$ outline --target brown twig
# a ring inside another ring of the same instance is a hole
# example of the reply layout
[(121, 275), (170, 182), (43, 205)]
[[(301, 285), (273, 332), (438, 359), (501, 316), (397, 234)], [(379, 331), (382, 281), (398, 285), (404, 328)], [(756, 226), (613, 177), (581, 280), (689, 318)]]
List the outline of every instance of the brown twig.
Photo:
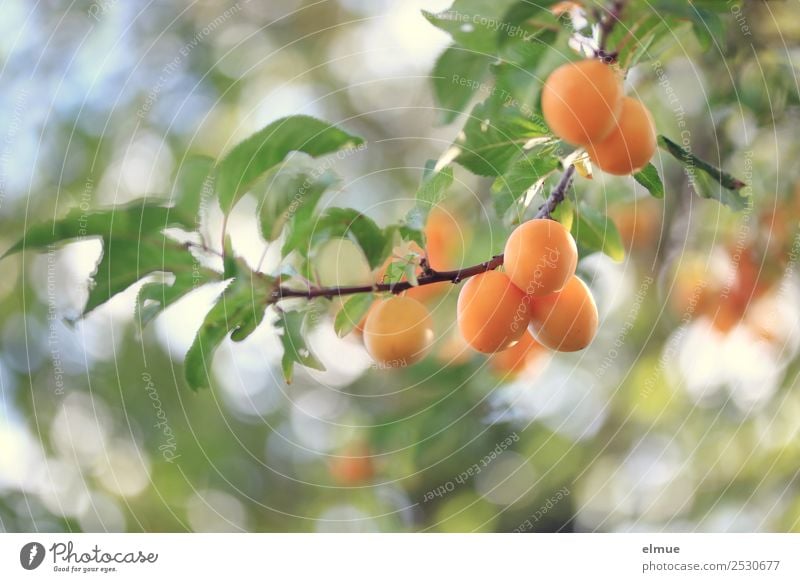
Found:
[[(372, 285), (336, 287), (310, 287), (306, 289), (295, 289), (284, 286), (278, 286), (273, 291), (269, 301), (273, 303), (285, 298), (300, 298), (313, 299), (319, 297), (332, 297), (375, 292), (389, 292), (397, 294), (414, 287), (408, 280), (394, 283), (380, 283)], [(503, 265), (504, 256), (501, 254), (479, 264), (457, 270), (441, 271), (434, 270), (426, 263), (422, 275), (418, 277), (418, 286), (447, 282), (456, 284), (466, 279), (498, 268)], [(536, 213), (535, 218), (551, 218), (551, 214), (564, 199), (571, 184), (575, 169), (575, 165), (570, 165), (565, 171), (561, 178), (544, 203)]]
[(598, 44), (598, 48), (596, 52), (596, 56), (608, 64), (616, 62), (618, 55), (617, 50), (609, 52), (607, 49), (608, 40), (616, 24), (620, 21), (626, 2), (625, 0), (614, 0), (610, 5), (603, 18), (600, 19), (600, 30)]

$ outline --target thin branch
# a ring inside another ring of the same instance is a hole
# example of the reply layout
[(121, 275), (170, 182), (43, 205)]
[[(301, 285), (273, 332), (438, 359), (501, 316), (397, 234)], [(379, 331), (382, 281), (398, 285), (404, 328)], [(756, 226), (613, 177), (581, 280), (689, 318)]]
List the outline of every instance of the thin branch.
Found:
[[(318, 287), (306, 289), (294, 289), (283, 286), (279, 286), (274, 289), (270, 299), (271, 304), (286, 298), (300, 298), (313, 299), (319, 297), (332, 297), (375, 292), (389, 292), (397, 294), (414, 287), (409, 281), (402, 281), (395, 283), (383, 283), (372, 285), (336, 287)], [(463, 269), (444, 271), (438, 271), (431, 268), (427, 262), (423, 265), (423, 274), (418, 277), (418, 286), (447, 282), (456, 284), (466, 279), (498, 268), (503, 265), (504, 258), (501, 254), (493, 257), (489, 260)], [(564, 199), (572, 181), (575, 171), (575, 165), (570, 165), (565, 171), (561, 178), (544, 203), (537, 212), (534, 218), (551, 218), (551, 214)]]
[[(414, 287), (408, 280), (395, 283), (385, 283), (361, 286), (327, 287), (313, 288), (306, 290), (286, 288), (282, 286), (275, 289), (272, 294), (272, 301), (287, 298), (296, 297), (311, 299), (319, 297), (330, 297), (350, 295), (363, 293), (382, 292), (400, 293)], [(488, 261), (463, 269), (448, 271), (433, 271), (429, 274), (418, 278), (418, 286), (446, 282), (457, 283), (464, 279), (495, 269), (503, 264), (503, 255), (497, 255)]]
[(539, 209), (534, 218), (551, 218), (551, 214), (564, 199), (573, 179), (576, 168), (571, 164), (565, 171), (558, 183), (545, 202)]
[(597, 57), (601, 59), (608, 64), (615, 63), (619, 52), (615, 51), (609, 52), (607, 49), (608, 40), (616, 24), (621, 21), (621, 17), (627, 0), (614, 0), (610, 5), (606, 12), (605, 16), (601, 18), (599, 23), (600, 27), (598, 46), (596, 53)]

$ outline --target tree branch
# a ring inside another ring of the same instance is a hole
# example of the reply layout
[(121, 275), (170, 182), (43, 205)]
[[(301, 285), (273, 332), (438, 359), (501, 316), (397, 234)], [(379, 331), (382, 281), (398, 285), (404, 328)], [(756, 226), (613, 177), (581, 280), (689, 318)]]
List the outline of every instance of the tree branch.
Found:
[[(389, 292), (397, 294), (414, 287), (409, 281), (402, 281), (395, 283), (381, 283), (373, 285), (334, 287), (311, 287), (307, 289), (294, 289), (283, 286), (276, 287), (271, 294), (270, 302), (274, 303), (282, 299), (291, 298), (300, 298), (313, 299), (319, 297), (332, 297), (375, 292)], [(424, 264), (423, 275), (418, 277), (418, 286), (447, 282), (457, 284), (463, 280), (497, 268), (503, 265), (504, 256), (501, 254), (479, 264), (462, 269), (446, 271), (437, 271)], [(535, 218), (551, 218), (551, 214), (564, 199), (572, 181), (575, 171), (575, 165), (570, 165), (564, 172), (561, 178), (544, 203), (536, 213)]]
[(617, 61), (618, 51), (608, 52), (607, 47), (608, 39), (615, 26), (621, 19), (622, 14), (627, 0), (614, 0), (611, 4), (603, 18), (599, 21), (600, 29), (598, 45), (596, 56), (609, 65)]

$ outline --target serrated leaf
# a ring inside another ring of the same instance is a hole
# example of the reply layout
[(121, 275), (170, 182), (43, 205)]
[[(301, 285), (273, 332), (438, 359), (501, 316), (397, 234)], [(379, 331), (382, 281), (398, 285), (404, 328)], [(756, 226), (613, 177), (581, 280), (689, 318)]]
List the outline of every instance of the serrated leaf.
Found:
[(95, 238), (106, 239), (116, 231), (122, 235), (129, 233), (137, 233), (142, 234), (156, 231), (173, 226), (185, 226), (171, 209), (159, 203), (150, 202), (146, 200), (137, 200), (128, 204), (106, 209), (102, 209), (86, 213), (78, 208), (73, 209), (63, 218), (47, 223), (35, 224), (28, 229), (20, 240), (4, 253), (3, 257), (24, 250), (44, 250), (50, 245), (61, 246), (70, 242)]
[(621, 237), (614, 223), (607, 217), (586, 204), (580, 203), (576, 211), (574, 222), (572, 226), (572, 233), (579, 247), (588, 252), (602, 252), (618, 263), (624, 260), (625, 252)]
[(380, 283), (383, 284), (393, 285), (403, 280), (406, 274), (406, 268), (408, 264), (408, 260), (397, 260), (391, 262), (387, 267)]
[(288, 312), (281, 311), (275, 325), (280, 332), (281, 341), (284, 351), (281, 362), (281, 367), (286, 383), (292, 383), (294, 366), (297, 363), (316, 370), (325, 371), (324, 367), (309, 349), (304, 338), (307, 326), (305, 313), (296, 311)]
[(314, 157), (325, 155), (339, 150), (353, 148), (362, 144), (363, 140), (344, 131), (326, 122), (304, 115), (297, 115), (277, 120), (237, 145), (217, 164), (217, 189), (221, 208), (227, 214), (241, 197), (258, 178), (285, 159), (288, 154), (294, 151), (301, 151)]
[(413, 227), (407, 224), (401, 224), (399, 225), (391, 225), (384, 230), (384, 235), (385, 241), (380, 263), (383, 264), (386, 258), (390, 256), (395, 248), (406, 242), (415, 242), (420, 248), (424, 248), (426, 243), (424, 233), (421, 226), (417, 227)]
[(491, 59), (485, 55), (456, 45), (451, 45), (440, 55), (435, 64), (431, 76), (436, 104), (440, 109), (439, 116), (441, 124), (449, 124), (463, 111), (481, 87), (484, 80), (488, 75)]
[(506, 11), (502, 19), (505, 26), (499, 29), (497, 33), (497, 41), (500, 46), (506, 45), (515, 40), (521, 45), (529, 41), (530, 37), (549, 27), (558, 25), (559, 19), (551, 11), (551, 6), (560, 0), (518, 0)]
[(559, 62), (563, 62), (563, 54), (560, 50), (569, 50), (567, 44), (568, 33), (560, 36), (558, 31), (541, 29), (537, 34), (523, 40), (517, 39), (503, 46), (501, 52), (501, 60), (491, 65), (490, 69), (495, 79), (494, 92), (503, 96), (505, 100), (513, 102), (525, 111), (534, 111), (539, 112), (538, 99), (544, 80), (554, 66), (549, 62), (557, 56)]
[(694, 33), (700, 44), (703, 51), (708, 51), (713, 47), (715, 40), (722, 41), (725, 34), (725, 23), (718, 13), (728, 11), (728, 2), (718, 1), (696, 2), (675, 2), (671, 0), (654, 0), (653, 5), (653, 10), (663, 17), (665, 15), (672, 15), (691, 22)]
[(137, 296), (135, 311), (135, 319), (141, 328), (145, 326), (156, 317), (165, 309), (192, 291), (201, 286), (211, 282), (219, 281), (219, 275), (215, 272), (198, 265), (194, 270), (174, 273), (174, 281), (153, 281), (146, 283), (141, 287)]
[(177, 275), (190, 275), (197, 266), (197, 261), (185, 247), (167, 238), (158, 232), (144, 233), (136, 240), (137, 233), (129, 233), (129, 236), (116, 230), (110, 238), (104, 239), (102, 256), (92, 277), (93, 281), (83, 313), (87, 314), (144, 277), (156, 272), (173, 273)]
[(172, 226), (189, 227), (172, 208), (139, 200), (123, 206), (86, 213), (76, 208), (65, 217), (50, 223), (33, 225), (4, 256), (23, 250), (43, 250), (52, 245), (57, 247), (79, 240), (97, 238), (102, 241), (102, 254), (93, 274), (88, 299), (83, 311), (84, 315), (146, 276), (158, 272), (173, 273), (177, 276), (192, 272), (196, 267), (196, 260), (188, 249), (165, 236), (161, 230)]
[(549, 145), (537, 147), (515, 159), (506, 172), (494, 180), (491, 189), (494, 205), (497, 215), (502, 218), (515, 203), (524, 198), (530, 188), (559, 168), (560, 162), (555, 153), (555, 148)]
[(338, 337), (343, 337), (350, 333), (361, 321), (369, 310), (374, 301), (375, 297), (372, 293), (365, 293), (352, 296), (346, 300), (337, 314), (334, 320), (334, 329)]
[(214, 194), (213, 183), (213, 168), (216, 160), (208, 156), (194, 155), (185, 159), (178, 170), (172, 192), (172, 197), (175, 207), (175, 211), (185, 216), (187, 221), (199, 221), (199, 213), (205, 198), (209, 198)]
[(634, 179), (640, 184), (645, 187), (652, 196), (658, 199), (663, 199), (665, 193), (664, 186), (657, 169), (651, 162), (642, 170), (633, 175)]
[(714, 199), (736, 211), (747, 209), (752, 203), (750, 189), (745, 189), (746, 183), (725, 172), (700, 158), (663, 135), (659, 135), (658, 142), (660, 147), (680, 162), (684, 168), (690, 182), (697, 194), (703, 198)]
[(319, 201), (326, 191), (338, 182), (337, 175), (330, 171), (319, 173), (309, 168), (300, 168), (292, 166), (286, 166), (280, 168), (267, 178), (267, 183), (259, 209), (259, 218), (262, 234), (267, 241), (272, 241), (278, 238), (284, 226), (288, 225), (289, 230), (286, 244), (287, 250), (307, 242), (304, 238), (311, 223)]
[(416, 205), (422, 214), (422, 220), (424, 224), (424, 218), (429, 210), (445, 198), (448, 190), (454, 181), (453, 168), (448, 166), (436, 172), (432, 170), (436, 162), (432, 160), (427, 163), (423, 179), (415, 195)]
[(474, 108), (468, 121), (455, 143), (460, 150), (454, 160), (473, 173), (483, 176), (498, 176), (507, 170), (513, 159), (552, 136), (543, 119), (535, 114), (525, 115), (517, 108), (493, 97)]
[(186, 356), (184, 363), (184, 372), (188, 385), (194, 390), (210, 386), (211, 368), (213, 354), (226, 337), (230, 336), (236, 341), (240, 341), (249, 335), (263, 319), (267, 305), (271, 299), (274, 280), (264, 276), (256, 277), (240, 262), (240, 269), (236, 276), (223, 291), (205, 318)]

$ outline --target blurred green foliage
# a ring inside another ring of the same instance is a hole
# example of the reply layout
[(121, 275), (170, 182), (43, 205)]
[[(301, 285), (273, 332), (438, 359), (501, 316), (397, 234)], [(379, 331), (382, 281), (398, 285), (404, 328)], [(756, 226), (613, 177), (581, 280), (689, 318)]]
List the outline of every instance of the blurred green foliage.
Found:
[[(258, 205), (269, 179), (245, 190), (239, 165), (226, 181), (228, 219), (202, 192), (212, 164), (248, 136), (287, 115), (310, 115), (346, 129), (323, 154), (360, 135), (367, 145), (346, 156), (297, 160), (322, 173), (333, 169), (342, 182), (314, 199), (336, 233), (338, 206), (358, 209), (367, 240), (406, 238), (417, 200), (440, 199), (437, 176), (449, 185), (447, 202), (463, 223), (466, 266), (500, 252), (512, 223), (531, 216), (552, 186), (564, 151), (536, 149), (531, 161), (507, 137), (534, 140), (549, 133), (538, 121), (538, 91), (549, 70), (577, 54), (562, 26), (590, 38), (593, 10), (558, 17), (516, 2), (280, 2), (197, 3), (185, 9), (163, 3), (142, 9), (120, 2), (7, 6), (0, 43), (4, 64), (0, 135), (0, 241), (9, 249), (34, 222), (44, 224), (37, 244), (48, 252), (4, 257), (0, 282), (0, 527), (7, 531), (623, 531), (627, 530), (796, 531), (800, 527), (798, 350), (795, 198), (798, 116), (796, 3), (632, 3), (608, 43), (631, 68), (627, 88), (653, 110), (660, 133), (743, 181), (754, 206), (741, 213), (694, 196), (681, 163), (664, 154), (653, 161), (663, 180), (663, 202), (652, 174), (634, 179), (583, 178), (576, 184), (573, 227), (604, 234), (586, 250), (580, 270), (597, 296), (603, 322), (599, 337), (586, 353), (540, 358), (517, 378), (503, 377), (483, 358), (453, 344), (454, 292), (446, 293), (431, 304), (438, 335), (435, 354), (414, 368), (381, 370), (368, 361), (356, 337), (337, 338), (333, 330), (337, 301), (315, 300), (303, 317), (267, 312), (264, 323), (249, 309), (258, 290), (241, 279), (225, 291), (233, 302), (210, 305), (223, 290), (214, 273), (276, 267), (281, 244), (265, 245), (291, 198), (272, 197), (278, 206)], [(718, 309), (694, 314), (680, 273), (699, 259), (711, 286), (726, 279), (737, 247), (752, 256), (768, 307), (752, 292), (733, 328), (721, 329)], [(115, 208), (97, 227), (128, 278), (105, 280), (102, 261), (92, 291), (86, 285), (101, 253), (96, 239), (48, 249), (67, 235), (52, 226), (77, 226), (97, 208)], [(125, 220), (122, 205), (146, 196), (159, 210), (169, 200), (176, 237), (152, 236), (128, 223), (129, 243), (113, 237)], [(184, 381), (183, 358), (208, 311), (224, 330), (216, 357), (201, 352), (198, 371), (213, 389), (194, 393)], [(163, 268), (167, 249), (180, 249), (198, 227), (217, 251), (229, 250), (239, 262), (206, 253), (182, 274)], [(426, 162), (477, 138), (490, 157), (451, 152), (458, 167), (431, 174)], [(171, 272), (121, 294), (80, 320), (88, 297), (109, 297), (152, 271)], [(231, 306), (246, 314), (246, 334), (226, 341)], [(320, 359), (325, 373), (298, 367), (289, 386), (282, 379), (288, 363)], [(294, 249), (313, 254), (314, 241), (299, 215)], [(381, 263), (392, 245), (364, 244), (372, 268)], [(282, 325), (293, 334), (302, 328), (309, 347), (274, 333)], [(311, 276), (300, 259), (277, 275)], [(600, 254), (612, 228), (615, 263)]]

